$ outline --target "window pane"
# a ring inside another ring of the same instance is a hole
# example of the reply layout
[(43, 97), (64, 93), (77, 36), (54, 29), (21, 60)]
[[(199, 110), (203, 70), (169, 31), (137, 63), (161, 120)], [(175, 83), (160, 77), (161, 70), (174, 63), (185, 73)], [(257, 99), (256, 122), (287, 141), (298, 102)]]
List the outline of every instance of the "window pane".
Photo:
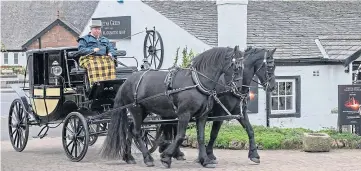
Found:
[(18, 64), (18, 53), (14, 53), (14, 64)]
[(279, 82), (279, 95), (285, 95), (285, 82)]
[(272, 110), (278, 110), (278, 97), (272, 97)]
[(278, 95), (278, 84), (277, 82), (274, 90), (273, 92), (272, 90), (272, 95)]
[(286, 105), (285, 101), (285, 97), (279, 97), (279, 110), (285, 110), (285, 103)]
[(288, 96), (287, 98), (286, 96), (286, 110), (292, 110), (293, 109), (293, 105), (292, 96)]
[(292, 93), (293, 88), (292, 90), (293, 86), (292, 88), (292, 82), (286, 82), (286, 94), (288, 95), (292, 95), (293, 91)]

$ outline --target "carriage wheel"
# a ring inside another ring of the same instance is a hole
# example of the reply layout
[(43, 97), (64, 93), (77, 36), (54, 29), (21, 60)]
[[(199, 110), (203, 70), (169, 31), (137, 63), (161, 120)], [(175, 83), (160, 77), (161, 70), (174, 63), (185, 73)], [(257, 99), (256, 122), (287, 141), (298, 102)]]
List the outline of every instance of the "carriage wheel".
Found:
[(9, 137), (13, 147), (17, 152), (22, 152), (25, 148), (27, 144), (28, 141), (29, 129), (27, 113), (26, 114), (25, 109), (20, 99), (15, 99), (12, 103), (10, 107), (8, 122)]
[[(107, 123), (100, 123), (96, 124), (93, 124), (89, 126), (89, 129), (90, 135), (91, 133), (98, 133), (100, 131), (106, 131), (107, 129)], [(93, 135), (95, 134), (91, 135), (90, 136), (89, 142), (89, 146), (91, 146), (95, 144), (99, 136), (97, 135)]]
[(164, 48), (162, 38), (158, 31), (152, 30), (147, 30), (147, 33), (144, 40), (144, 47), (143, 51), (144, 55), (144, 59), (147, 60), (150, 65), (150, 69), (160, 69), (162, 65), (164, 57)]
[(83, 115), (77, 112), (71, 112), (65, 119), (65, 121), (63, 125), (62, 136), (63, 147), (65, 151), (67, 156), (71, 161), (76, 162), (77, 162), (83, 159), (87, 151), (89, 143), (90, 138), (89, 135), (89, 128), (87, 123)]
[[(89, 133), (92, 134), (90, 133), (95, 133), (99, 132), (100, 128), (99, 130), (100, 125), (98, 124), (91, 124), (93, 125), (89, 125)], [(89, 146), (91, 146), (95, 144), (98, 138), (98, 135), (93, 135), (95, 134), (91, 135), (90, 134), (89, 141)]]
[[(152, 153), (157, 149), (159, 144), (158, 140), (160, 136), (160, 125), (158, 124), (154, 124), (156, 125), (142, 125), (141, 131), (142, 139), (145, 143), (146, 147), (150, 153)], [(151, 120), (159, 120), (160, 118), (159, 116), (155, 115), (150, 115), (150, 116), (146, 118), (146, 120), (150, 119)], [(134, 142), (137, 148), (140, 149), (140, 147), (138, 143), (134, 140)]]

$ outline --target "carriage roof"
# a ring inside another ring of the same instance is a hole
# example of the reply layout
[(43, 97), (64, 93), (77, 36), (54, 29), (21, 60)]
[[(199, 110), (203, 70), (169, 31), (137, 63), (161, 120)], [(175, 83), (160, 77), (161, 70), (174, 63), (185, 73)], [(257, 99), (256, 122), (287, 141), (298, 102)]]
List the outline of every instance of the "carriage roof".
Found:
[(74, 46), (70, 46), (68, 47), (54, 47), (56, 48), (51, 47), (47, 48), (35, 49), (31, 49), (26, 51), (27, 54), (37, 53), (41, 53), (53, 51), (64, 51), (62, 50), (70, 51), (74, 51), (78, 50), (78, 47)]

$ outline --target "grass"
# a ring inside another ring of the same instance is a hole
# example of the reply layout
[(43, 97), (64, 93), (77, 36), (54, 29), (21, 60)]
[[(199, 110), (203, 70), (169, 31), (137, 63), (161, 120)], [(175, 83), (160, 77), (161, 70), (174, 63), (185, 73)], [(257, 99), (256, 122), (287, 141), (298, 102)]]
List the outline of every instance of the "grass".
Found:
[[(319, 131), (313, 131), (308, 129), (300, 128), (282, 128), (274, 127), (270, 128), (262, 126), (253, 126), (256, 144), (263, 149), (302, 149), (303, 133), (327, 133), (333, 140), (333, 148), (361, 148), (361, 137), (350, 133), (339, 133), (335, 130), (331, 129), (326, 129)], [(230, 124), (224, 123), (222, 126), (215, 143), (214, 148), (233, 149), (248, 149), (248, 136), (244, 128), (239, 124)], [(187, 145), (195, 147), (196, 141), (196, 129), (193, 125), (187, 130), (187, 134), (188, 140)], [(212, 124), (207, 122), (206, 129), (206, 134), (205, 138), (207, 144), (208, 143)]]

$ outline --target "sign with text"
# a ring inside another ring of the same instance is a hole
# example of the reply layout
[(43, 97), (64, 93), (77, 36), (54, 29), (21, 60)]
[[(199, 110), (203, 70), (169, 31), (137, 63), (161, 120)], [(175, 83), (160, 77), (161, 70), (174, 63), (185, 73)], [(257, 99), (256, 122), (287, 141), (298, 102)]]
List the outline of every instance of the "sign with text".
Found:
[(351, 125), (360, 124), (361, 117), (360, 113), (361, 93), (361, 85), (338, 85), (338, 114), (339, 124), (342, 125)]
[(118, 39), (131, 39), (131, 16), (120, 16), (116, 17), (109, 17), (97, 18), (93, 18), (93, 20), (101, 20), (102, 24), (102, 35), (108, 38), (109, 39), (117, 40)]
[[(258, 112), (258, 95), (259, 97), (258, 88), (258, 84), (253, 81), (251, 81), (249, 94), (248, 101), (247, 109), (247, 113), (253, 114), (257, 114)], [(257, 76), (254, 76), (253, 80), (258, 81), (258, 80)]]

